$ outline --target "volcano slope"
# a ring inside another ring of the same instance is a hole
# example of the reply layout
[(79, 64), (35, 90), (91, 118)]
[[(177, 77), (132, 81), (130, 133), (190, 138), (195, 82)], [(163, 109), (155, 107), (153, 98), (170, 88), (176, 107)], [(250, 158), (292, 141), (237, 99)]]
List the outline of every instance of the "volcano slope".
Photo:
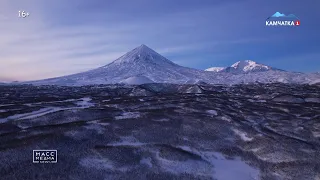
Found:
[[(103, 85), (76, 87), (42, 86), (0, 86), (0, 160), (0, 179), (114, 179), (221, 179), (226, 180), (235, 179), (239, 180), (258, 179), (287, 179), (308, 180), (320, 179), (320, 87), (315, 85), (261, 84), (239, 85), (234, 86), (202, 85), (146, 84), (137, 86), (119, 85)], [(32, 151), (36, 149), (56, 149), (58, 153), (58, 163), (32, 163)]]

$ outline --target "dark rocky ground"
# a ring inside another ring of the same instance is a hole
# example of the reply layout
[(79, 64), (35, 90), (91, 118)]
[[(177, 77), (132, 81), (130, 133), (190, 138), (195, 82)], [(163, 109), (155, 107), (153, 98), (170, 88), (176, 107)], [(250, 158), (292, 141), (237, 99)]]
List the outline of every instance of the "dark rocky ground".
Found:
[[(264, 84), (230, 86), (150, 84), (138, 86), (121, 86), (109, 85), (78, 87), (34, 86), (0, 86), (0, 179), (11, 180), (46, 179), (59, 180), (70, 179), (74, 180), (89, 179), (205, 179), (239, 180), (262, 179), (271, 180), (275, 179), (320, 180), (320, 87), (307, 85)], [(32, 153), (33, 149), (58, 149), (58, 162), (54, 164), (32, 163)]]

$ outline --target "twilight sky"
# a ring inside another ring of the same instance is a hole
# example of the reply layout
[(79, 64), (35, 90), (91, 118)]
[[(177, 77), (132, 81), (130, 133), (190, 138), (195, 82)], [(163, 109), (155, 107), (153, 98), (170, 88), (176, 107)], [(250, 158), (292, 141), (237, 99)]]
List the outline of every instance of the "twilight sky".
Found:
[[(214, 66), (229, 66), (237, 61), (249, 59), (285, 70), (307, 72), (320, 71), (320, 1), (314, 0), (295, 1), (289, 0), (194, 0), (0, 0), (0, 80), (4, 81), (17, 80), (32, 80), (60, 76), (89, 70), (109, 63), (128, 51), (141, 44), (145, 44), (179, 65), (200, 69), (204, 69)], [(301, 21), (301, 27), (265, 27), (265, 19), (278, 11), (285, 14), (295, 14)], [(26, 18), (18, 18), (18, 10), (25, 10), (31, 14)]]

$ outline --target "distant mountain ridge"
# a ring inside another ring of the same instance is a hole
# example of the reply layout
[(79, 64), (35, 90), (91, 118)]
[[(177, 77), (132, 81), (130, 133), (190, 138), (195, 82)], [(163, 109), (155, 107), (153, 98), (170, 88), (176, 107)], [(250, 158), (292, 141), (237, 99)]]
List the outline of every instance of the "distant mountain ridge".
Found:
[(35, 81), (23, 82), (23, 84), (46, 85), (54, 85), (77, 86), (97, 84), (133, 84), (156, 83), (190, 84), (227, 84), (250, 83), (260, 82), (263, 83), (277, 82), (292, 83), (306, 83), (313, 82), (320, 79), (320, 74), (308, 74), (282, 71), (250, 60), (240, 61), (229, 67), (223, 68), (213, 68), (214, 72), (210, 72), (208, 69), (205, 71), (181, 66), (172, 62), (147, 46), (145, 45), (141, 45), (112, 62), (104, 66), (91, 70), (71, 75), (47, 79)]

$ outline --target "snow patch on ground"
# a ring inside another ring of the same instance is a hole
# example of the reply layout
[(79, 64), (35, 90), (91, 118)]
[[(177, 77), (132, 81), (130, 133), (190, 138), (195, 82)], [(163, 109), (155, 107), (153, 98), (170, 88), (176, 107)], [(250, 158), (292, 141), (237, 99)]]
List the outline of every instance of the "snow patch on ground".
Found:
[(105, 158), (92, 158), (86, 157), (88, 158), (84, 158), (80, 160), (79, 164), (84, 167), (89, 168), (97, 169), (101, 170), (106, 169), (114, 169), (114, 167), (113, 163), (109, 160)]
[(217, 111), (215, 110), (207, 110), (206, 112), (211, 115), (215, 115), (214, 116), (218, 115)]
[(290, 110), (288, 108), (282, 107), (275, 107), (275, 108), (285, 112), (288, 113), (290, 113)]
[(320, 131), (313, 131), (312, 133), (315, 138), (320, 138)]
[(121, 83), (133, 85), (137, 85), (151, 83), (155, 83), (152, 80), (144, 76), (132, 76), (134, 77), (130, 77), (119, 82)]
[(152, 121), (160, 122), (164, 122), (171, 121), (167, 118), (162, 118), (160, 119), (153, 119)]
[(291, 155), (284, 152), (274, 151), (274, 152), (266, 154), (260, 155), (262, 156), (256, 156), (260, 159), (267, 162), (274, 163), (281, 163), (296, 162), (297, 160), (296, 158)]
[(221, 116), (220, 119), (225, 121), (230, 122), (232, 121), (232, 118), (228, 116)]
[(81, 106), (79, 107), (86, 108), (93, 107), (94, 105), (95, 104), (90, 102), (92, 99), (88, 97), (84, 97), (86, 98), (81, 98), (80, 101), (76, 102), (76, 105)]
[(83, 138), (83, 133), (78, 131), (73, 130), (69, 130), (71, 131), (64, 132), (64, 135), (71, 138), (78, 140), (82, 140), (84, 137)]
[(156, 156), (157, 159), (159, 164), (164, 171), (169, 172), (170, 172), (177, 175), (185, 173), (195, 174), (200, 175), (204, 175), (211, 176), (214, 172), (213, 167), (208, 164), (207, 162), (199, 160), (176, 161), (165, 159), (159, 156), (159, 153), (157, 153)]
[(277, 97), (272, 100), (276, 102), (292, 103), (303, 103), (305, 102), (304, 99), (295, 97), (293, 96), (279, 96), (281, 97)]
[[(88, 108), (94, 106), (94, 103), (91, 103), (91, 98), (85, 97), (87, 98), (81, 98), (80, 101), (76, 102), (76, 105), (79, 107), (62, 108), (58, 107), (48, 107), (40, 109), (41, 110), (34, 111), (27, 113), (13, 115), (6, 118), (4, 118), (0, 119), (0, 123), (3, 123), (12, 120), (22, 120), (31, 119), (39, 117), (46, 115), (50, 113), (53, 113), (64, 110), (83, 109)], [(67, 99), (66, 101), (68, 101)]]
[(199, 151), (194, 149), (187, 146), (177, 146), (180, 148), (186, 151), (191, 152), (200, 156), (214, 167), (214, 172), (212, 176), (214, 178), (218, 180), (254, 180), (259, 179), (259, 170), (250, 166), (243, 161), (238, 157), (237, 157), (233, 159), (226, 159), (223, 154), (217, 152)]
[(320, 98), (306, 98), (305, 101), (306, 102), (316, 103), (320, 103)]
[(250, 149), (250, 151), (255, 152), (257, 152), (261, 150), (261, 148), (252, 148), (254, 149)]
[(308, 83), (311, 85), (312, 85), (320, 83), (320, 79), (315, 79), (317, 80), (314, 80)]
[(104, 134), (106, 130), (104, 127), (98, 124), (91, 124), (83, 127), (85, 127), (85, 128), (90, 130), (94, 130), (99, 134)]
[(186, 141), (190, 140), (189, 139), (188, 137), (183, 137), (182, 139)]
[(110, 125), (110, 123), (102, 122), (98, 121), (100, 120), (97, 120), (93, 121), (86, 122), (89, 124), (97, 124), (102, 126), (106, 126)]
[(15, 104), (0, 104), (0, 107), (2, 107), (14, 105)]
[(110, 143), (107, 145), (114, 146), (142, 146), (147, 144), (145, 143), (139, 142), (137, 139), (132, 136), (127, 136), (125, 137), (120, 137), (121, 140), (118, 142)]
[(142, 164), (146, 165), (151, 168), (153, 167), (151, 160), (151, 158), (149, 157), (147, 158), (143, 158), (140, 160), (140, 164)]
[(249, 102), (258, 102), (265, 103), (267, 101), (265, 100), (258, 100), (248, 99)]
[(190, 87), (184, 92), (188, 93), (192, 93), (190, 94), (195, 93), (202, 93), (202, 90), (197, 86), (193, 87)]
[(240, 131), (236, 129), (232, 129), (234, 133), (240, 137), (243, 141), (251, 141), (255, 138), (248, 137), (248, 135), (244, 132)]
[(215, 173), (214, 177), (218, 180), (233, 180), (237, 179), (238, 180), (255, 180), (259, 179), (259, 171), (256, 169), (250, 166), (244, 162), (238, 157), (232, 160), (226, 159), (221, 153), (213, 152), (208, 152), (204, 154), (208, 157), (208, 160), (214, 165), (215, 169)]
[(47, 108), (43, 108), (39, 110), (28, 113), (18, 114), (10, 116), (6, 118), (0, 119), (0, 123), (3, 123), (12, 120), (21, 120), (30, 119), (46, 115), (47, 114), (52, 113), (63, 110), (63, 108), (53, 107), (49, 107)]
[(107, 126), (111, 124), (109, 123), (96, 123), (103, 126)]
[(116, 120), (131, 119), (139, 118), (140, 117), (140, 113), (138, 112), (125, 112), (120, 116), (116, 116), (115, 118)]

